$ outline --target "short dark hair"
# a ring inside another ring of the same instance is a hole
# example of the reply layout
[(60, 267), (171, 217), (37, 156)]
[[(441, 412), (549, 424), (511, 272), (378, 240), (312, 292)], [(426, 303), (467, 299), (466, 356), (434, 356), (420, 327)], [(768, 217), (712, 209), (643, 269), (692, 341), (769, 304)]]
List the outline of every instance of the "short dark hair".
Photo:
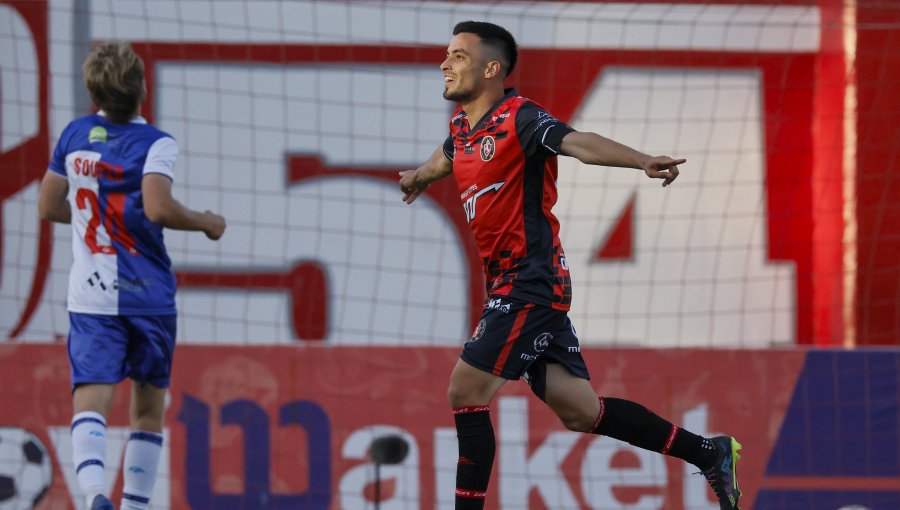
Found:
[(453, 35), (457, 35), (460, 33), (471, 33), (477, 35), (483, 43), (499, 51), (507, 63), (506, 76), (510, 75), (516, 66), (518, 55), (518, 46), (516, 40), (509, 31), (502, 27), (493, 23), (476, 21), (461, 21), (453, 28)]
[(94, 104), (105, 112), (109, 120), (115, 123), (127, 123), (135, 113), (145, 98), (144, 79), (144, 64), (141, 58), (135, 53), (126, 41), (108, 41), (96, 47), (86, 59), (82, 66), (85, 83)]

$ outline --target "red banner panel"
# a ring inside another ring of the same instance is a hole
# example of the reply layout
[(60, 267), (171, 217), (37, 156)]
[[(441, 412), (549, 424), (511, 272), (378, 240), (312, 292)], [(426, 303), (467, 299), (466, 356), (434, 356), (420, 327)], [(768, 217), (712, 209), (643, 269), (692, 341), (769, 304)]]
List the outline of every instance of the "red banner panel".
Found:
[[(457, 453), (453, 420), (445, 397), (448, 378), (459, 351), (451, 348), (349, 347), (184, 347), (178, 348), (166, 422), (167, 444), (155, 497), (159, 506), (177, 509), (269, 508), (350, 509), (374, 508), (375, 470), (366, 453), (374, 437), (397, 433), (409, 443), (409, 451), (402, 464), (380, 467), (382, 509), (451, 509)], [(608, 438), (569, 432), (521, 380), (507, 385), (491, 406), (498, 444), (487, 507), (504, 509), (605, 508), (715, 508), (704, 480), (692, 466)], [(600, 394), (633, 399), (690, 430), (707, 435), (726, 433), (736, 436), (744, 446), (740, 480), (748, 509), (764, 481), (764, 472), (806, 355), (798, 351), (587, 350), (584, 354), (593, 373), (592, 383)], [(6, 346), (0, 346), (0, 371), (6, 389), (0, 424), (32, 433), (53, 461), (53, 475), (49, 487), (37, 508), (60, 508), (80, 498), (72, 471), (68, 433), (70, 414), (68, 362), (64, 345)], [(121, 493), (118, 471), (123, 440), (117, 442), (115, 431), (127, 429), (127, 385), (121, 386), (110, 421), (110, 442), (107, 469), (115, 498)]]

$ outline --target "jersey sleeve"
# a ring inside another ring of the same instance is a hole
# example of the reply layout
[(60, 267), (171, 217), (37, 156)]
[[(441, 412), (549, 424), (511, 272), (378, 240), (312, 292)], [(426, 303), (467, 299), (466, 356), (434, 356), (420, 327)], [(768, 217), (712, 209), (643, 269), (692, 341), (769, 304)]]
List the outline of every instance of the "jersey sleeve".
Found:
[(540, 154), (550, 156), (558, 154), (560, 145), (564, 137), (575, 130), (563, 122), (558, 120), (550, 114), (534, 103), (529, 102), (522, 105), (516, 115), (516, 126), (517, 134), (525, 154), (529, 156)]
[(70, 127), (67, 126), (67, 128), (63, 130), (52, 154), (48, 169), (64, 177), (67, 177), (66, 164), (66, 157), (68, 153), (67, 147), (68, 145)]
[(449, 135), (443, 144), (443, 153), (450, 161), (454, 161), (455, 150), (453, 136)]
[(143, 170), (143, 175), (154, 173), (162, 174), (174, 181), (174, 167), (178, 154), (178, 146), (176, 141), (170, 137), (162, 137), (155, 141), (149, 148)]

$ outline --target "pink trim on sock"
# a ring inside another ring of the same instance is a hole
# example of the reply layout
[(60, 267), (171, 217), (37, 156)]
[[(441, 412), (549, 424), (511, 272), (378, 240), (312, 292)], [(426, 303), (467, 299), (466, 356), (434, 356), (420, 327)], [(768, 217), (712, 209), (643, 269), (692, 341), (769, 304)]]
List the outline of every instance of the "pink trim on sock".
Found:
[(453, 408), (453, 415), (481, 412), (490, 412), (490, 408), (487, 404), (482, 406), (470, 406), (455, 408)]
[(590, 432), (596, 434), (599, 427), (604, 416), (605, 412), (605, 402), (603, 397), (598, 395), (600, 406), (600, 410), (598, 416), (593, 425), (593, 426)]
[(677, 426), (673, 425), (669, 436), (664, 447), (660, 453), (664, 454), (668, 454), (673, 445), (675, 439), (678, 434), (679, 429)]
[(474, 499), (486, 499), (486, 491), (475, 491), (457, 488), (455, 493), (457, 497), (460, 497)]

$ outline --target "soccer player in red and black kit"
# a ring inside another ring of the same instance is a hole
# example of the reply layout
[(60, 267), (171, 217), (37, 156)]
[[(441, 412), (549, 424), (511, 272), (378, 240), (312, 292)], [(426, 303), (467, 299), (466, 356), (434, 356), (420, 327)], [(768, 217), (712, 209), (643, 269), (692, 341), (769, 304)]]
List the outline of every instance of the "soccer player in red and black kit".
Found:
[(577, 132), (535, 103), (502, 86), (517, 62), (517, 45), (512, 35), (499, 25), (470, 21), (458, 23), (441, 67), (445, 80), (444, 98), (460, 104), (450, 120), (450, 136), (419, 169), (400, 172), (400, 185), (406, 203), (412, 203), (432, 182), (453, 174), (459, 187), (464, 210), (484, 264), (488, 296), (480, 322), (452, 372), (448, 394), (455, 418), (459, 445), (455, 509), (482, 509), (494, 460), (495, 442), (489, 404), (506, 381), (525, 377), (534, 393), (545, 402), (570, 430), (609, 436), (642, 448), (683, 459), (699, 467), (718, 498), (721, 509), (737, 510), (739, 495), (735, 466), (741, 444), (729, 436), (704, 438), (676, 426), (636, 402), (597, 395), (592, 388), (573, 325), (567, 315), (571, 301), (571, 283), (566, 258), (558, 236), (559, 223), (551, 210), (557, 199), (557, 154), (572, 156), (587, 164), (640, 169), (666, 186), (676, 179), (684, 159), (647, 155), (594, 133)]

